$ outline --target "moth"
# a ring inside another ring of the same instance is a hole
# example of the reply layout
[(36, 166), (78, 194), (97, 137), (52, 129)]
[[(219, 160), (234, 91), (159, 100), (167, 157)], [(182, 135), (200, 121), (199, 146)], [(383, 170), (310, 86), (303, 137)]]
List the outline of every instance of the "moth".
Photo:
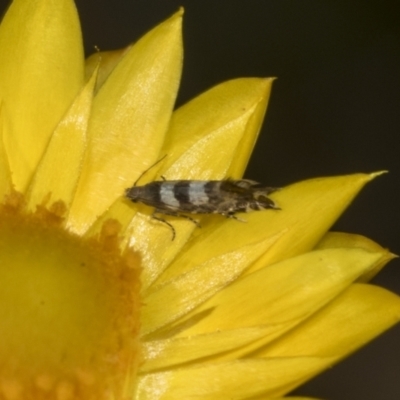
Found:
[(236, 213), (244, 213), (268, 209), (280, 209), (268, 195), (279, 189), (267, 187), (255, 181), (245, 179), (239, 180), (228, 179), (224, 180), (166, 180), (163, 176), (161, 180), (156, 180), (141, 186), (136, 186), (139, 179), (154, 165), (142, 173), (132, 187), (126, 189), (125, 196), (134, 203), (139, 202), (149, 206), (154, 207), (153, 218), (169, 226), (172, 231), (172, 241), (176, 235), (175, 229), (171, 223), (164, 219), (159, 215), (167, 215), (185, 218), (191, 221), (199, 227), (199, 222), (189, 216), (195, 214), (219, 214), (223, 216), (245, 222), (236, 216)]

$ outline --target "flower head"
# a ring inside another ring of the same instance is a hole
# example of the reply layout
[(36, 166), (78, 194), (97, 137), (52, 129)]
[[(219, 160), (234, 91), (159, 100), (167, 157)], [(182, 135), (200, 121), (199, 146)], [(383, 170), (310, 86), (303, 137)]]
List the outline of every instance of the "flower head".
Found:
[(161, 176), (171, 179), (217, 180), (241, 177), (254, 146), (268, 102), (273, 79), (248, 78), (229, 81), (207, 91), (178, 110), (173, 111), (182, 66), (181, 10), (124, 51), (96, 54), (84, 62), (77, 14), (72, 1), (14, 0), (0, 27), (0, 83), (2, 140), (0, 144), (0, 333), (0, 397), (6, 400), (35, 399), (215, 399), (278, 398), (321, 371), (329, 367), (395, 323), (400, 318), (400, 301), (395, 295), (366, 283), (393, 255), (363, 236), (326, 232), (363, 186), (378, 174), (320, 178), (294, 184), (272, 195), (282, 210), (246, 214), (246, 225), (215, 215), (202, 217), (200, 230), (190, 220), (166, 217), (177, 232), (173, 242), (169, 228), (153, 219), (149, 207), (130, 203), (123, 194), (162, 155), (168, 156), (143, 176), (144, 183)]

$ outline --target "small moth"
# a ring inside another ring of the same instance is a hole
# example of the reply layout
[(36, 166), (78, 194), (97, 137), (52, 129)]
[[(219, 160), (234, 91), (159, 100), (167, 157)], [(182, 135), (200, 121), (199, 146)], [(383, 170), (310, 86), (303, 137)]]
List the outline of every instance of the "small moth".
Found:
[(185, 214), (218, 214), (244, 222), (235, 215), (237, 213), (280, 208), (267, 196), (278, 188), (266, 187), (255, 181), (243, 179), (239, 180), (211, 180), (207, 181), (199, 180), (166, 180), (163, 176), (161, 181), (153, 181), (142, 186), (137, 186), (137, 181), (149, 170), (145, 170), (131, 188), (126, 189), (125, 196), (133, 202), (139, 202), (155, 208), (152, 217), (157, 220), (164, 223), (172, 229), (172, 241), (176, 235), (173, 225), (157, 215), (169, 215), (188, 219), (200, 227), (199, 222)]

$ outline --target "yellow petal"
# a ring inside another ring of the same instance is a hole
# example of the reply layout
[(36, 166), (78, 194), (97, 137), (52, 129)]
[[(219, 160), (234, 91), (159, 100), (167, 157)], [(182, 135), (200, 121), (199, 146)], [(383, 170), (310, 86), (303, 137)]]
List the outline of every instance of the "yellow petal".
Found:
[(256, 400), (318, 400), (317, 398), (301, 397), (289, 397), (285, 396), (284, 398), (282, 397), (276, 398), (278, 397), (270, 398), (272, 397), (267, 397), (261, 396), (263, 397), (257, 397), (253, 399)]
[(368, 282), (391, 260), (396, 257), (396, 256), (385, 249), (375, 242), (361, 235), (336, 232), (328, 232), (317, 245), (316, 248), (324, 249), (325, 248), (361, 248), (373, 252), (382, 252), (382, 257), (371, 270), (361, 276), (358, 280), (360, 282)]
[(139, 377), (138, 387), (134, 398), (138, 400), (165, 400), (188, 399), (207, 399), (211, 400), (242, 399), (252, 398), (263, 394), (275, 398), (288, 392), (319, 370), (332, 364), (333, 360), (329, 358), (297, 357), (298, 358), (272, 359), (252, 359), (240, 360), (224, 363), (207, 363), (196, 368), (184, 368), (171, 371), (149, 374)]
[(14, 0), (8, 10), (0, 26), (0, 90), (5, 120), (4, 133), (4, 140), (16, 189), (21, 191), (25, 189), (56, 125), (69, 106), (81, 87), (83, 80), (83, 52), (79, 22), (74, 4), (71, 0), (48, 1), (44, 0)]
[[(184, 336), (212, 332), (216, 329), (231, 329), (268, 323), (273, 324), (280, 324), (288, 321), (299, 322), (324, 305), (356, 279), (380, 258), (380, 253), (374, 254), (358, 249), (327, 249), (312, 252), (274, 264), (242, 278), (222, 290), (191, 312), (191, 308), (204, 300), (208, 293), (200, 297), (198, 294), (203, 286), (208, 286), (213, 277), (203, 273), (204, 280), (197, 281), (197, 290), (194, 285), (185, 287), (178, 285), (173, 281), (146, 297), (142, 319), (142, 331), (144, 335), (173, 322), (186, 312), (185, 321), (205, 313), (212, 313), (180, 334)], [(168, 313), (164, 312), (165, 303), (168, 303)]]
[(232, 80), (216, 86), (202, 94), (174, 112), (169, 132), (162, 152), (168, 155), (161, 172), (168, 179), (221, 179), (226, 177), (237, 178), (241, 177), (245, 169), (258, 135), (266, 110), (271, 90), (273, 79), (245, 78)]
[(94, 74), (81, 92), (74, 101), (64, 117), (57, 126), (50, 140), (49, 144), (33, 178), (31, 185), (28, 191), (29, 199), (29, 206), (33, 211), (37, 204), (41, 204), (46, 196), (51, 192), (51, 202), (60, 200), (68, 207), (72, 201), (78, 180), (84, 153), (86, 149), (86, 137), (88, 120), (90, 115), (94, 87), (96, 80), (96, 70)]
[(293, 396), (287, 397), (288, 396), (282, 397), (273, 397), (262, 395), (260, 396), (252, 397), (252, 399), (250, 400), (323, 400), (321, 399), (306, 397), (291, 397)]
[(129, 49), (129, 47), (117, 50), (97, 52), (88, 57), (85, 61), (85, 77), (87, 81), (98, 68), (98, 75), (96, 83), (96, 91), (101, 87), (115, 67), (116, 67), (122, 58)]
[(291, 185), (272, 195), (274, 199), (282, 209), (278, 211), (270, 210), (255, 212), (243, 215), (247, 223), (242, 223), (219, 216), (213, 215), (208, 216), (202, 220), (202, 228), (196, 232), (197, 236), (192, 240), (179, 257), (161, 276), (156, 283), (162, 283), (188, 271), (214, 257), (231, 252), (252, 243), (262, 240), (266, 237), (281, 235), (278, 243), (255, 262), (247, 272), (254, 271), (267, 265), (302, 253), (311, 250), (350, 203), (365, 184), (373, 179), (374, 175), (357, 174), (345, 176), (313, 179)]
[(119, 197), (123, 195), (125, 188), (129, 187), (146, 167), (154, 162), (161, 148), (169, 122), (180, 79), (182, 56), (181, 29), (181, 11), (149, 32), (133, 46), (129, 50), (114, 69), (94, 99), (93, 108), (93, 115), (90, 122), (88, 151), (69, 218), (69, 228), (78, 233), (83, 234), (97, 218)]
[(201, 321), (180, 335), (186, 336), (191, 334), (207, 332), (218, 326), (220, 330), (246, 326), (256, 326), (261, 323), (277, 324), (289, 321), (299, 322), (330, 301), (366, 270), (370, 268), (380, 257), (379, 253), (372, 254), (358, 249), (328, 249), (304, 254), (267, 267), (244, 277), (222, 291), (195, 310), (196, 314), (205, 310), (214, 310), (207, 319)]
[(314, 356), (335, 356), (341, 359), (367, 343), (400, 320), (400, 297), (380, 287), (364, 284), (354, 284), (334, 300), (302, 324), (299, 328), (294, 330), (263, 350), (256, 354), (260, 357)]
[(231, 359), (234, 357), (222, 357), (223, 354), (249, 344), (255, 341), (268, 337), (268, 341), (272, 341), (287, 331), (292, 324), (286, 322), (285, 324), (273, 325), (273, 324), (248, 328), (242, 328), (220, 331), (220, 330), (202, 335), (194, 335), (182, 337), (176, 337), (142, 342), (142, 347), (144, 364), (141, 368), (141, 372), (152, 372), (163, 369), (169, 369), (192, 362), (202, 362), (206, 356), (208, 360), (214, 360)]
[(8, 157), (4, 146), (3, 133), (3, 128), (4, 124), (3, 113), (0, 107), (0, 198), (4, 198), (5, 194), (9, 193), (12, 188), (12, 180)]
[[(219, 257), (213, 258), (203, 264), (198, 266), (189, 272), (159, 287), (155, 287), (143, 294), (146, 300), (145, 312), (143, 313), (142, 328), (142, 332), (146, 334), (168, 323), (177, 319), (199, 305), (229, 284), (237, 279), (248, 265), (244, 259), (251, 254), (254, 260), (267, 248), (274, 245), (276, 238), (268, 238), (264, 241), (261, 241), (238, 251), (225, 254)], [(169, 312), (165, 314), (163, 305), (167, 299), (170, 304)]]

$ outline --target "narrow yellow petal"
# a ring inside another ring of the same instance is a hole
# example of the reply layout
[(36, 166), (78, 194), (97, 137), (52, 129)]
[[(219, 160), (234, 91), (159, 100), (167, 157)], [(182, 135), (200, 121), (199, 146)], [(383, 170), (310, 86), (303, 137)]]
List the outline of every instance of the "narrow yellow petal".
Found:
[(250, 400), (324, 400), (326, 399), (322, 399), (313, 397), (314, 398), (306, 397), (296, 397), (289, 396), (281, 397), (273, 397), (262, 395), (260, 396), (251, 397), (253, 398)]
[(311, 317), (299, 327), (256, 354), (260, 357), (317, 356), (335, 356), (341, 359), (353, 352), (367, 343), (400, 320), (400, 297), (380, 287), (364, 284), (354, 284), (325, 307)]
[(182, 54), (181, 31), (181, 11), (168, 20), (156, 27), (131, 47), (114, 69), (95, 97), (93, 105), (93, 114), (90, 122), (88, 151), (69, 218), (69, 228), (78, 233), (83, 234), (97, 218), (119, 197), (123, 195), (125, 188), (130, 187), (143, 170), (155, 160), (159, 153), (168, 126), (177, 92), (181, 72)]
[(83, 52), (80, 28), (75, 6), (71, 0), (48, 1), (44, 0), (14, 0), (8, 10), (0, 26), (0, 90), (5, 120), (4, 133), (4, 140), (16, 189), (21, 191), (25, 189), (56, 125), (80, 89), (83, 81)]
[(207, 332), (216, 324), (222, 329), (235, 328), (239, 326), (254, 326), (266, 322), (276, 324), (296, 320), (300, 321), (307, 317), (328, 302), (373, 265), (380, 257), (380, 253), (374, 254), (357, 249), (328, 249), (308, 253), (272, 265), (244, 277), (222, 291), (199, 307), (196, 312), (211, 309), (215, 309), (211, 315), (183, 333), (185, 335)]
[[(212, 310), (212, 313), (183, 332), (182, 336), (213, 332), (216, 326), (220, 329), (232, 329), (249, 326), (256, 326), (267, 323), (280, 324), (288, 321), (299, 322), (331, 300), (380, 258), (380, 254), (370, 253), (360, 249), (326, 249), (308, 253), (272, 265), (239, 279), (190, 312), (192, 303), (196, 300), (198, 289), (192, 294), (195, 289), (191, 285), (186, 292), (183, 287), (177, 286), (174, 293), (175, 282), (161, 286), (160, 290), (151, 294), (145, 298), (142, 321), (142, 334), (149, 333), (176, 319), (186, 311), (185, 321)], [(197, 281), (198, 288), (208, 284), (213, 278), (212, 274), (207, 281)], [(162, 312), (161, 300), (168, 304), (168, 313)], [(161, 296), (162, 291), (169, 295)]]
[(372, 240), (361, 235), (337, 232), (328, 232), (317, 245), (316, 248), (324, 249), (325, 248), (361, 248), (373, 252), (382, 252), (382, 257), (371, 270), (361, 276), (358, 280), (360, 282), (368, 282), (391, 260), (396, 257), (396, 256), (388, 251)]
[[(234, 251), (209, 260), (193, 269), (180, 277), (158, 287), (151, 288), (148, 293), (144, 292), (145, 304), (144, 312), (142, 318), (142, 332), (145, 335), (167, 324), (176, 320), (198, 306), (235, 280), (239, 277), (248, 266), (247, 259), (255, 260), (267, 249), (275, 244), (277, 238), (266, 238), (265, 240), (248, 246), (247, 248), (242, 248), (238, 251)], [(165, 314), (164, 305), (167, 298), (169, 305), (169, 312)], [(147, 276), (151, 276), (149, 272)]]
[(174, 263), (159, 278), (158, 283), (164, 282), (190, 270), (197, 265), (204, 263), (210, 258), (234, 251), (241, 247), (260, 240), (266, 237), (280, 235), (279, 242), (255, 262), (247, 272), (254, 271), (267, 265), (302, 253), (311, 250), (350, 203), (364, 185), (372, 179), (372, 175), (357, 174), (351, 175), (307, 180), (291, 185), (272, 195), (282, 210), (269, 210), (250, 213), (242, 216), (248, 223), (244, 223), (214, 215), (208, 216), (202, 220), (202, 228), (197, 231), (197, 235), (185, 249)]
[(96, 92), (100, 88), (107, 79), (110, 74), (113, 70), (118, 64), (129, 49), (128, 47), (121, 49), (117, 50), (97, 52), (88, 57), (85, 61), (85, 77), (87, 81), (92, 75), (94, 71), (98, 69), (98, 75), (96, 83)]
[[(184, 281), (191, 282), (195, 274), (200, 281), (207, 280), (212, 270), (216, 270), (211, 283), (215, 290), (224, 286), (235, 279), (250, 267), (251, 264), (264, 255), (280, 239), (281, 235), (278, 231), (278, 235), (261, 237), (254, 241), (243, 245), (231, 251), (211, 257), (198, 264), (190, 270), (186, 271), (185, 259), (178, 257), (171, 266), (174, 270), (181, 270), (182, 272), (179, 276), (173, 277), (169, 280), (165, 279), (162, 282), (163, 286), (166, 282), (174, 282), (174, 286), (179, 282), (184, 285)], [(144, 253), (143, 256), (146, 261), (146, 269), (142, 275), (143, 294), (145, 295), (158, 290), (157, 285), (151, 286), (158, 277), (161, 269), (168, 265), (169, 261), (173, 259), (178, 248), (172, 244), (165, 249), (163, 254), (165, 258), (156, 263), (157, 259), (153, 254)], [(179, 222), (174, 222), (174, 224), (179, 226)], [(168, 276), (168, 269), (164, 275)], [(224, 277), (221, 282), (222, 275)], [(207, 296), (211, 295), (208, 292)]]
[(3, 135), (3, 128), (4, 124), (3, 113), (0, 107), (0, 198), (3, 199), (5, 194), (9, 193), (13, 186), (12, 181), (11, 171), (10, 170), (8, 156), (4, 146)]
[(286, 397), (288, 396), (282, 397), (278, 397), (280, 398), (275, 397), (273, 398), (269, 397), (266, 397), (262, 396), (264, 397), (257, 397), (253, 399), (256, 400), (319, 400), (319, 399), (312, 397), (314, 398), (306, 397)]
[(139, 400), (162, 400), (193, 399), (197, 398), (213, 400), (240, 399), (246, 399), (265, 394), (265, 396), (278, 397), (288, 392), (322, 369), (332, 364), (333, 360), (329, 358), (297, 357), (298, 358), (272, 359), (252, 359), (240, 360), (224, 363), (207, 363), (196, 368), (182, 368), (171, 371), (149, 374), (139, 377), (138, 387), (134, 399)]
[(176, 337), (159, 340), (148, 341), (142, 342), (142, 347), (144, 363), (140, 370), (146, 373), (163, 369), (169, 369), (192, 362), (202, 362), (206, 356), (209, 360), (219, 360), (236, 359), (236, 357), (222, 357), (227, 351), (229, 355), (231, 351), (261, 339), (268, 337), (270, 341), (274, 340), (288, 330), (288, 325), (293, 325), (290, 323), (275, 325), (267, 325), (255, 327), (224, 330), (220, 330), (202, 335), (194, 335), (182, 337)]
[(273, 79), (244, 78), (229, 81), (216, 86), (197, 97), (174, 112), (169, 132), (162, 153), (168, 155), (163, 167), (162, 174), (169, 179), (221, 179), (226, 177), (241, 178), (257, 138), (267, 106), (271, 90)]
[(86, 141), (87, 127), (91, 109), (93, 93), (96, 80), (96, 70), (93, 75), (71, 106), (56, 128), (51, 138), (43, 158), (40, 162), (29, 189), (28, 188), (29, 206), (33, 211), (37, 204), (41, 204), (51, 191), (51, 200), (52, 202), (61, 200), (67, 207), (71, 204), (75, 191), (78, 180), (84, 154), (86, 147)]

